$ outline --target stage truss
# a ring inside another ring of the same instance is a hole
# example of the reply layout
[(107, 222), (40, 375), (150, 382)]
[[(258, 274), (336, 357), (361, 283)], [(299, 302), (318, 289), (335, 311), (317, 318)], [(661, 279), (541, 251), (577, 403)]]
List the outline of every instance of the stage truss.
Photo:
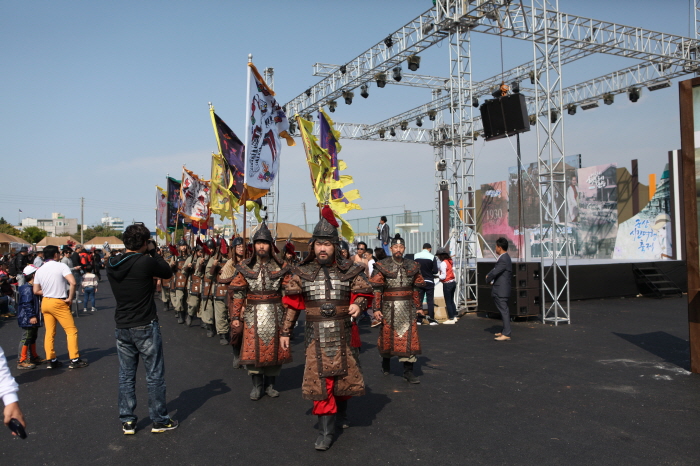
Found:
[[(588, 108), (616, 96), (670, 87), (672, 79), (699, 71), (700, 0), (695, 0), (695, 37), (691, 38), (567, 14), (560, 11), (558, 0), (531, 0), (527, 3), (505, 0), (437, 0), (434, 6), (348, 62), (341, 65), (316, 63), (312, 72), (321, 80), (284, 105), (288, 115), (300, 114), (308, 116), (331, 101), (342, 100), (344, 92), (353, 91), (384, 77), (388, 84), (432, 89), (430, 101), (375, 124), (337, 123), (336, 128), (347, 139), (427, 144), (432, 146), (436, 164), (435, 183), (437, 212), (440, 189), (448, 189), (456, 210), (449, 233), (440, 232), (437, 239), (455, 238), (459, 309), (475, 306), (478, 300), (476, 277), (476, 218), (474, 194), (476, 187), (473, 144), (482, 133), (481, 121), (472, 104), (477, 99), (487, 97), (502, 82), (520, 84), (520, 92), (525, 95), (532, 129), (536, 134), (541, 234), (552, 238), (551, 246), (541, 258), (542, 270), (547, 270), (542, 279), (542, 322), (570, 324), (569, 285), (568, 224), (554, 221), (566, 207), (564, 114), (574, 115), (579, 108)], [(533, 60), (482, 81), (472, 80), (471, 37), (476, 32), (532, 42)], [(605, 54), (635, 59), (637, 64), (566, 88), (562, 87), (562, 66), (593, 54)], [(401, 70), (402, 78), (399, 82), (392, 80), (392, 70), (427, 48), (444, 41), (449, 45), (450, 77), (428, 76)], [(422, 127), (425, 120), (432, 122), (432, 128)]]

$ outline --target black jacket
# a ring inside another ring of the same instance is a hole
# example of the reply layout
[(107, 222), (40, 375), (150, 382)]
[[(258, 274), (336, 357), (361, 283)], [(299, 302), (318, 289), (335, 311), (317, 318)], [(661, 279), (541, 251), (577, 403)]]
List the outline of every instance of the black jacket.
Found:
[(115, 319), (117, 328), (131, 328), (146, 325), (157, 319), (157, 311), (154, 299), (155, 287), (153, 277), (167, 279), (172, 277), (172, 270), (164, 259), (158, 255), (154, 257), (138, 253), (128, 253), (120, 256), (110, 257), (107, 263), (107, 274), (116, 302)]
[(503, 298), (509, 298), (511, 293), (512, 273), (512, 262), (508, 253), (503, 253), (498, 259), (493, 269), (486, 275), (486, 283), (490, 283), (493, 281), (492, 293), (490, 295)]

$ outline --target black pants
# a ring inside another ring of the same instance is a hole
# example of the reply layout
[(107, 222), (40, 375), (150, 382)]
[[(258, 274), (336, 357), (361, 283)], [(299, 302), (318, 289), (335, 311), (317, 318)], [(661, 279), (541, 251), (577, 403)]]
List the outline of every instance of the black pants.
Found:
[(434, 283), (426, 281), (426, 284), (424, 288), (419, 288), (419, 299), (422, 305), (423, 300), (426, 299), (427, 301), (427, 310), (428, 316), (432, 319), (434, 319)]
[(449, 319), (453, 319), (457, 314), (456, 306), (454, 298), (456, 290), (456, 283), (457, 282), (453, 281), (448, 283), (443, 283), (443, 292), (446, 305), (446, 309)]
[(506, 336), (510, 336), (511, 332), (509, 310), (508, 303), (509, 297), (504, 297), (492, 296), (496, 307), (500, 312), (503, 324), (503, 329), (501, 333)]

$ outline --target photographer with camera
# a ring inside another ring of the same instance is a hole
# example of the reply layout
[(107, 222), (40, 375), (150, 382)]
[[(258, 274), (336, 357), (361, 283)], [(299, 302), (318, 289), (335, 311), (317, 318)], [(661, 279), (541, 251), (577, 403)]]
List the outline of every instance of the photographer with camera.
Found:
[(107, 275), (117, 304), (115, 311), (117, 350), (120, 365), (119, 374), (119, 412), (124, 434), (135, 434), (137, 417), (133, 414), (136, 406), (135, 379), (139, 356), (144, 361), (149, 395), (149, 413), (153, 424), (151, 432), (158, 433), (177, 428), (179, 423), (169, 417), (166, 406), (166, 386), (164, 376), (164, 362), (162, 341), (154, 297), (155, 286), (153, 278), (167, 279), (172, 277), (172, 270), (163, 257), (157, 254), (155, 242), (150, 239), (150, 231), (140, 222), (126, 228), (123, 238), (127, 253), (110, 257), (107, 263)]

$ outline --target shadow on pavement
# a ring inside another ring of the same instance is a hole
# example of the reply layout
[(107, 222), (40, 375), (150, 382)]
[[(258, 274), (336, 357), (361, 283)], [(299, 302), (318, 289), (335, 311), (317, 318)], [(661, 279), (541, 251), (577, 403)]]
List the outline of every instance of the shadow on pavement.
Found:
[(210, 380), (205, 386), (190, 389), (182, 391), (178, 397), (168, 403), (168, 412), (176, 411), (174, 418), (181, 422), (187, 419), (189, 415), (196, 411), (210, 399), (216, 396), (222, 395), (232, 391), (222, 379)]
[(615, 335), (655, 355), (664, 359), (665, 361), (683, 368), (690, 371), (689, 346), (688, 341), (663, 331), (653, 332), (635, 335), (612, 332)]

